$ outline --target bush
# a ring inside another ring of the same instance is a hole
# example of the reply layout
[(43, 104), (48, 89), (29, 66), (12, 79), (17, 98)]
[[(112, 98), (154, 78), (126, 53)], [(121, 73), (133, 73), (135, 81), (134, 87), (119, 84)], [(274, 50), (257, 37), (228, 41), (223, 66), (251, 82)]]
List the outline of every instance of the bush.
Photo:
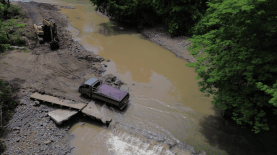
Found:
[(145, 27), (152, 27), (158, 25), (162, 25), (166, 26), (168, 30), (171, 34), (176, 36), (181, 35), (191, 35), (191, 29), (194, 24), (199, 20), (206, 11), (207, 7), (206, 4), (207, 0), (169, 0), (141, 0), (143, 1), (135, 0), (90, 0), (93, 5), (97, 5), (96, 10), (106, 14), (113, 20), (126, 23), (137, 26), (138, 29), (141, 29)]
[(277, 5), (275, 0), (214, 0), (207, 4), (210, 6), (205, 15), (193, 28), (194, 36), (188, 40), (193, 44), (187, 48), (193, 57), (198, 57), (197, 62), (186, 64), (190, 67), (195, 67), (199, 76), (195, 79), (203, 78), (203, 81), (198, 82), (201, 92), (204, 92), (214, 95), (212, 104), (224, 110), (231, 110), (233, 115), (232, 119), (242, 127), (250, 126), (253, 132), (258, 133), (264, 130), (269, 130), (275, 124), (269, 124), (271, 118), (277, 115), (277, 104), (276, 100), (277, 96), (277, 70), (276, 66), (277, 58), (277, 46), (276, 42), (277, 34)]
[(10, 7), (8, 7), (8, 4), (4, 4), (0, 3), (0, 13), (1, 19), (4, 19), (4, 21), (1, 21), (0, 19), (0, 51), (2, 52), (8, 49), (12, 49), (10, 47), (10, 45), (25, 45), (25, 40), (21, 37), (23, 30), (24, 27), (26, 27), (26, 24), (20, 22), (20, 19), (17, 19), (23, 15), (22, 11), (20, 10), (18, 6), (10, 5)]

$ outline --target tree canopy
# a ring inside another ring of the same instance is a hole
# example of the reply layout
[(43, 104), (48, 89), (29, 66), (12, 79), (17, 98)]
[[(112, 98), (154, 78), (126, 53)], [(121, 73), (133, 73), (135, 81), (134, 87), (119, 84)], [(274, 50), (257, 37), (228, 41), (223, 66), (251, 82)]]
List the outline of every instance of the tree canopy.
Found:
[(193, 28), (193, 36), (188, 40), (192, 42), (188, 49), (194, 57), (198, 57), (197, 62), (186, 64), (190, 67), (195, 67), (199, 76), (195, 79), (203, 78), (203, 81), (198, 82), (201, 92), (204, 92), (214, 95), (212, 104), (224, 110), (231, 109), (233, 113), (232, 119), (243, 127), (247, 125), (251, 127), (253, 132), (258, 133), (262, 130), (270, 130), (268, 120), (275, 115), (277, 115), (277, 69), (276, 65), (277, 57), (277, 4), (275, 0), (211, 0), (208, 4), (208, 8), (205, 15)]
[(198, 82), (201, 92), (214, 95), (212, 104), (222, 109), (231, 111), (233, 115), (232, 118), (238, 124), (244, 127), (250, 127), (254, 133), (258, 133), (264, 130), (269, 130), (273, 125), (271, 117), (277, 117), (277, 69), (276, 65), (277, 59), (277, 0), (169, 0), (90, 0), (93, 5), (97, 5), (96, 10), (107, 14), (109, 17), (118, 21), (125, 22), (136, 25), (140, 29), (148, 26), (162, 24), (166, 26), (168, 31), (174, 36), (182, 35), (193, 36), (188, 40), (192, 42), (188, 49), (192, 56), (197, 57), (197, 62), (186, 64), (190, 67), (195, 67), (199, 76), (196, 79), (202, 78), (202, 81)]
[(97, 6), (96, 10), (106, 14), (112, 19), (121, 22), (128, 23), (134, 25), (139, 29), (150, 26), (161, 25), (166, 26), (168, 31), (174, 36), (183, 35), (191, 35), (191, 28), (201, 17), (205, 12), (207, 8), (206, 3), (209, 0), (90, 0), (92, 4)]

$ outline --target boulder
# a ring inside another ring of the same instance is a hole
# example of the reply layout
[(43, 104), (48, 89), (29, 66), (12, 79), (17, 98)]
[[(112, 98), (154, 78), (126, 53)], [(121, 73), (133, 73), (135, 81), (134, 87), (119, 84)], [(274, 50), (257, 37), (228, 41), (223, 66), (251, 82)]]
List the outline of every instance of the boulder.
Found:
[(47, 144), (46, 145), (51, 143), (53, 141), (49, 140), (43, 143)]
[(40, 102), (39, 101), (35, 101), (34, 104), (36, 106), (40, 104)]

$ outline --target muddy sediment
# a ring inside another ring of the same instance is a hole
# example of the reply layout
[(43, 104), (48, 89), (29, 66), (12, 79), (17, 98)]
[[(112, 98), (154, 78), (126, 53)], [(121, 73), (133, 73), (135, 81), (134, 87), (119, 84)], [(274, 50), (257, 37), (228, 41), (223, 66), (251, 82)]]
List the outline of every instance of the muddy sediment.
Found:
[(148, 40), (157, 44), (167, 49), (173, 53), (178, 57), (188, 61), (188, 62), (192, 63), (196, 62), (196, 59), (187, 51), (187, 47), (192, 44), (191, 43), (191, 42), (187, 40), (191, 37), (183, 36), (172, 38), (171, 38), (170, 34), (162, 27), (158, 27), (156, 28), (151, 28), (143, 29), (141, 32), (141, 34), (145, 36)]
[[(77, 91), (78, 86), (85, 81), (94, 77), (101, 79), (105, 83), (115, 87), (120, 88), (123, 83), (113, 75), (109, 74), (104, 76), (102, 74), (107, 66), (104, 61), (105, 59), (97, 55), (93, 54), (93, 51), (86, 51), (83, 46), (73, 39), (71, 33), (66, 29), (69, 25), (65, 15), (59, 12), (59, 7), (70, 9), (75, 9), (72, 7), (62, 6), (33, 2), (28, 3), (20, 2), (12, 2), (12, 4), (17, 5), (22, 9), (27, 26), (24, 30), (22, 34), (26, 41), (26, 48), (31, 52), (26, 53), (21, 50), (8, 50), (0, 57), (1, 61), (5, 61), (7, 64), (0, 64), (0, 78), (11, 83), (14, 87), (16, 85), (18, 99), (17, 102), (21, 104), (16, 108), (16, 112), (10, 121), (7, 127), (7, 132), (5, 139), (7, 150), (3, 153), (8, 155), (15, 154), (66, 154), (72, 150), (69, 143), (71, 138), (67, 131), (75, 121), (70, 120), (59, 126), (54, 123), (46, 113), (61, 107), (50, 106), (38, 103), (38, 101), (32, 101), (29, 96), (31, 93), (38, 92), (44, 94), (49, 94), (57, 97), (85, 103), (90, 99), (83, 98)], [(53, 19), (57, 25), (59, 44), (59, 49), (51, 50), (47, 41), (43, 44), (39, 44), (35, 38), (30, 37), (26, 34), (35, 34), (33, 25), (45, 19)]]
[[(30, 100), (29, 95), (35, 92), (52, 95), (57, 97), (85, 103), (89, 100), (84, 98), (77, 92), (78, 85), (91, 78), (95, 77), (103, 80), (103, 82), (112, 86), (119, 88), (123, 83), (113, 75), (110, 74), (102, 76), (105, 71), (105, 59), (93, 53), (93, 51), (88, 51), (80, 44), (72, 38), (72, 34), (66, 29), (69, 25), (66, 15), (59, 12), (59, 7), (70, 9), (75, 9), (71, 7), (34, 2), (27, 3), (17, 2), (11, 3), (17, 5), (23, 10), (27, 26), (22, 34), (27, 41), (26, 46), (30, 52), (28, 53), (18, 50), (7, 50), (5, 55), (0, 57), (1, 61), (7, 62), (7, 65), (1, 64), (0, 71), (0, 78), (18, 84), (18, 92), (20, 105), (17, 108), (15, 113), (8, 126), (9, 132), (5, 139), (7, 145), (7, 149), (3, 154), (67, 154), (73, 149), (69, 144), (71, 137), (67, 131), (73, 124), (77, 122), (76, 117), (64, 123), (60, 126), (54, 123), (47, 114), (48, 112), (56, 109), (58, 107), (37, 103), (39, 102)], [(33, 26), (35, 23), (51, 18), (56, 22), (59, 42), (59, 49), (51, 50), (47, 41), (43, 44), (39, 44), (36, 39), (27, 37), (27, 33), (35, 34)], [(149, 37), (149, 40), (157, 43), (174, 52), (173, 44), (160, 37), (166, 37), (155, 32), (155, 30), (150, 30), (141, 33)], [(179, 57), (193, 62), (193, 56), (189, 57), (185, 55), (186, 47), (185, 38), (177, 41), (181, 47), (174, 53)]]

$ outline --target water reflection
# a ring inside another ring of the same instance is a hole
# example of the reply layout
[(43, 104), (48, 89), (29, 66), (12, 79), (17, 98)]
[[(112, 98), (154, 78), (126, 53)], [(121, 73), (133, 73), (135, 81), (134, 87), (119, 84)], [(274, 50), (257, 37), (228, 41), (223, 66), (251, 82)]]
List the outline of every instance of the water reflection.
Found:
[[(141, 152), (139, 153), (159, 154), (162, 148), (163, 153), (175, 151), (177, 142), (192, 145), (197, 151), (203, 150), (210, 154), (243, 154), (247, 153), (236, 149), (237, 144), (233, 145), (237, 139), (244, 140), (240, 136), (231, 136), (238, 133), (231, 128), (224, 126), (225, 123), (218, 117), (219, 113), (211, 104), (212, 97), (206, 98), (203, 93), (199, 92), (199, 88), (196, 79), (197, 75), (193, 69), (186, 66), (187, 62), (176, 57), (175, 55), (161, 47), (146, 40), (133, 29), (111, 22), (107, 19), (96, 14), (88, 0), (81, 1), (71, 0), (55, 1), (64, 5), (71, 5), (77, 9), (68, 9), (62, 8), (62, 12), (68, 15), (72, 29), (73, 34), (87, 50), (91, 51), (112, 61), (108, 62), (107, 72), (115, 75), (126, 83), (125, 88), (130, 87), (131, 103), (126, 111), (120, 112), (112, 108), (103, 108), (105, 115), (113, 118), (112, 126), (115, 126), (115, 133), (111, 134), (114, 130), (93, 124), (82, 127), (77, 125), (73, 127), (71, 133), (75, 135), (72, 145), (76, 146), (75, 154), (108, 154), (112, 152), (115, 154), (122, 154), (123, 152), (134, 153)], [(160, 142), (167, 142), (171, 144), (171, 150), (168, 145), (163, 146)], [(248, 146), (239, 142), (244, 148)], [(96, 103), (100, 106), (104, 103)], [(138, 133), (133, 131), (135, 129), (139, 131)], [(78, 29), (80, 33), (73, 29)], [(151, 137), (150, 140), (145, 137)], [(148, 143), (141, 143), (144, 141)]]

